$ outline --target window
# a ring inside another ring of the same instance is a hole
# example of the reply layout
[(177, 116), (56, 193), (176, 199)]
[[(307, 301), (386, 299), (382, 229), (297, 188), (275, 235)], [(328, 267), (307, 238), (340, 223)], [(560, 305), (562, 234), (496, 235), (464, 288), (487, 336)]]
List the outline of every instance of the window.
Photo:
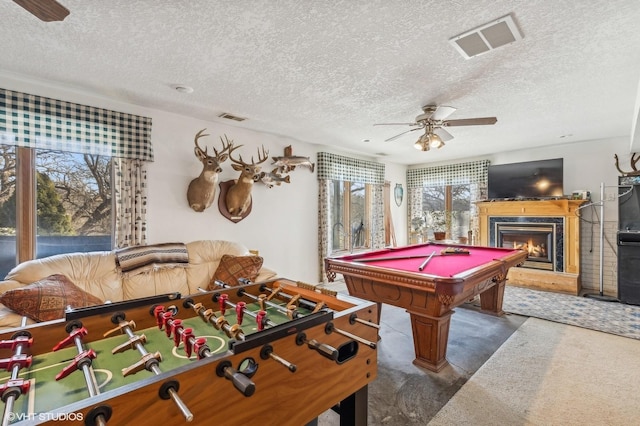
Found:
[[(110, 157), (68, 152), (15, 147), (7, 145), (0, 145), (0, 242), (2, 249), (0, 260), (0, 275), (4, 276), (17, 262), (17, 254), (24, 258), (41, 258), (55, 254), (81, 251), (110, 250), (112, 246), (112, 183), (111, 175), (112, 163)], [(16, 240), (21, 242), (21, 253), (16, 252)], [(33, 247), (35, 240), (35, 254)]]
[(384, 204), (384, 164), (319, 151), (317, 158), (317, 175), (319, 183), (319, 251), (320, 281), (325, 280), (324, 259), (328, 256), (344, 251), (382, 248), (385, 243)]
[(371, 247), (371, 185), (357, 182), (339, 181), (332, 181), (330, 199), (332, 239), (332, 253), (343, 251), (352, 251)]
[[(146, 163), (154, 160), (151, 142), (151, 118), (93, 107), (0, 88), (0, 207), (3, 211), (0, 218), (0, 275), (16, 263), (65, 251), (86, 251), (111, 248), (112, 228), (115, 247), (123, 247), (146, 243)], [(80, 246), (70, 247), (70, 241), (79, 242), (82, 236)]]
[(452, 239), (473, 244), (478, 231), (478, 215), (475, 201), (486, 199), (488, 161), (481, 160), (472, 162), (413, 169), (407, 170), (409, 232), (410, 238), (410, 243), (418, 243), (434, 237), (434, 231), (446, 231), (446, 237)]
[(471, 192), (469, 184), (461, 184), (459, 185), (435, 186), (425, 186), (423, 189), (423, 207), (422, 212), (425, 218), (425, 224), (429, 238), (434, 237), (434, 231), (445, 232), (448, 238), (456, 240), (467, 238), (470, 227)]

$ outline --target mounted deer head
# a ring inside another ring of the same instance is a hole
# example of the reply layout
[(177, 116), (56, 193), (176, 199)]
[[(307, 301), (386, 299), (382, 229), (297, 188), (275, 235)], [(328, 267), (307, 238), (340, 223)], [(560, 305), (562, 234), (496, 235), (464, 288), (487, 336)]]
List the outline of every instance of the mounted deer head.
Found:
[(188, 187), (187, 196), (189, 206), (194, 210), (198, 212), (202, 212), (211, 205), (214, 199), (216, 190), (216, 186), (218, 179), (218, 175), (222, 170), (220, 166), (228, 157), (231, 152), (241, 146), (233, 147), (233, 141), (229, 141), (225, 134), (225, 140), (220, 137), (222, 144), (222, 149), (219, 153), (214, 147), (215, 156), (209, 156), (207, 153), (208, 148), (202, 150), (198, 143), (198, 139), (209, 134), (202, 134), (207, 129), (202, 129), (196, 135), (194, 140), (195, 144), (194, 152), (196, 156), (203, 164), (203, 169), (199, 176), (191, 181)]
[(260, 179), (260, 175), (261, 169), (260, 164), (264, 162), (268, 159), (268, 151), (266, 151), (262, 145), (262, 154), (258, 149), (258, 163), (255, 163), (253, 157), (251, 159), (251, 164), (244, 162), (240, 155), (238, 160), (234, 159), (229, 152), (229, 157), (234, 164), (232, 164), (233, 169), (241, 172), (240, 176), (228, 190), (225, 199), (228, 212), (233, 216), (239, 216), (246, 212), (250, 205), (251, 199), (251, 191), (254, 183)]
[(631, 164), (632, 171), (628, 172), (625, 172), (619, 168), (619, 160), (617, 154), (614, 154), (615, 162), (616, 169), (619, 171), (622, 176), (638, 176), (640, 175), (640, 171), (637, 169), (636, 165), (640, 159), (640, 153), (632, 153), (630, 161), (630, 166)]

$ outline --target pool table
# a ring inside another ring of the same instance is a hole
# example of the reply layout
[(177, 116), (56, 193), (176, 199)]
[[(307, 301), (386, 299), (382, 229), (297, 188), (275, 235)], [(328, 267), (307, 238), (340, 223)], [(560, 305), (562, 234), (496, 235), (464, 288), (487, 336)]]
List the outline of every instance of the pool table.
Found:
[(503, 315), (502, 306), (506, 278), (509, 268), (523, 264), (527, 256), (526, 251), (513, 249), (434, 243), (423, 243), (414, 245), (325, 258), (325, 269), (329, 281), (333, 281), (338, 273), (343, 274), (350, 295), (378, 303), (378, 324), (380, 317), (381, 304), (385, 303), (404, 308), (410, 314), (416, 359), (412, 362), (416, 365), (437, 372), (447, 365), (446, 353), (450, 321), (453, 309), (479, 294), (482, 311), (496, 316)]

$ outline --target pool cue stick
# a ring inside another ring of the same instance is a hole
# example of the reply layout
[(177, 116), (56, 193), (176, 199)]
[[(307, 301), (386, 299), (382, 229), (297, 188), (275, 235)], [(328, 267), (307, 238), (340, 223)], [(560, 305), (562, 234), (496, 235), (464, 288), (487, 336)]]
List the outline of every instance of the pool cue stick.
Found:
[[(407, 256), (396, 256), (382, 257), (363, 259), (354, 259), (355, 262), (371, 262), (375, 261), (392, 260), (399, 260), (408, 259), (419, 258), (423, 258), (426, 256), (424, 255), (409, 255)], [(433, 252), (432, 255), (435, 255), (435, 252)]]
[(419, 271), (422, 271), (426, 266), (435, 254), (437, 252), (433, 251), (429, 257), (418, 267)]

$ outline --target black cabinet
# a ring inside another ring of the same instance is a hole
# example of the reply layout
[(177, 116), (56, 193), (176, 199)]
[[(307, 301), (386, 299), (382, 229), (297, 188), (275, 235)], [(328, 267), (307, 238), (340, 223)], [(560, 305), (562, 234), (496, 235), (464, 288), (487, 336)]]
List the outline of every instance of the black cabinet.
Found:
[[(618, 287), (618, 299), (624, 303), (640, 305), (640, 177), (622, 177), (619, 182), (618, 213), (617, 253)], [(621, 185), (631, 185), (625, 187)]]
[(640, 232), (618, 231), (618, 257), (617, 261), (618, 267), (618, 299), (622, 302), (630, 304), (640, 305)]

